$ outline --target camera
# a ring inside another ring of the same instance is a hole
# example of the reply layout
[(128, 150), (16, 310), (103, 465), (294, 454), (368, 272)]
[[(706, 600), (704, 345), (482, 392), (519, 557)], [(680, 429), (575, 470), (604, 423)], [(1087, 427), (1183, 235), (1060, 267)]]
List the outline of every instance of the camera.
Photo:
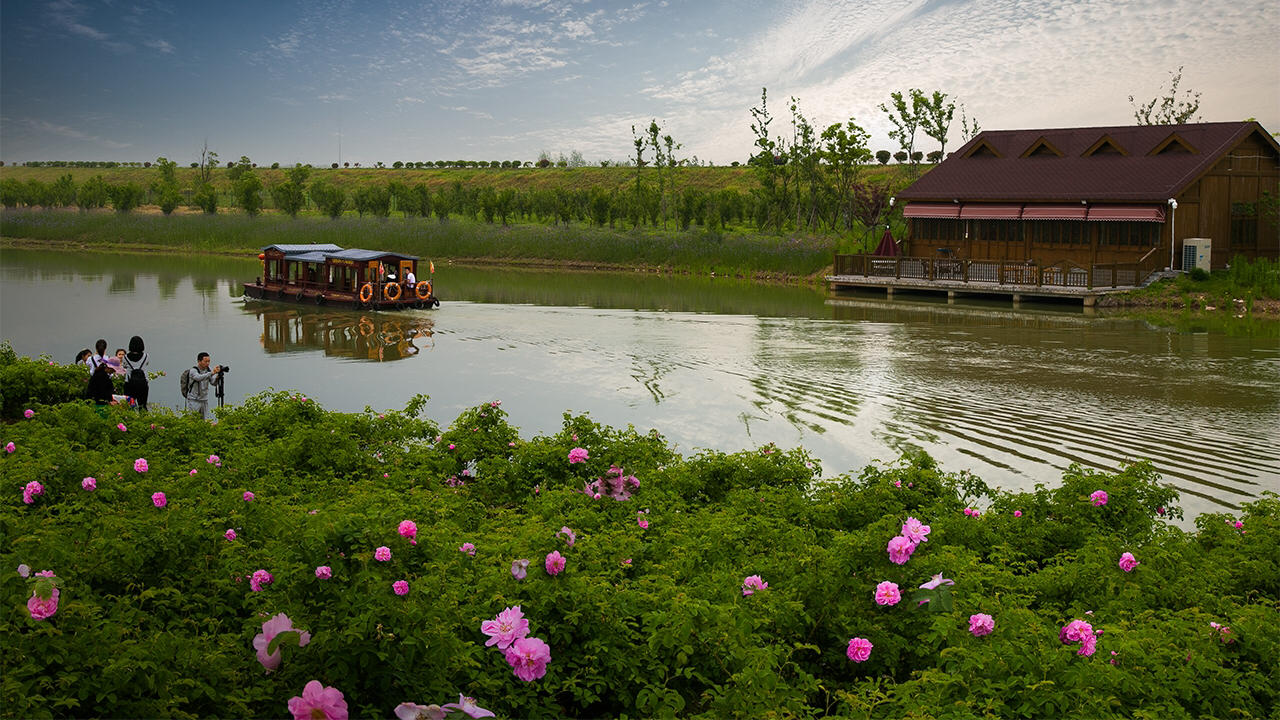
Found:
[(220, 374), (226, 374), (230, 372), (230, 366), (228, 365), (222, 365), (220, 370)]

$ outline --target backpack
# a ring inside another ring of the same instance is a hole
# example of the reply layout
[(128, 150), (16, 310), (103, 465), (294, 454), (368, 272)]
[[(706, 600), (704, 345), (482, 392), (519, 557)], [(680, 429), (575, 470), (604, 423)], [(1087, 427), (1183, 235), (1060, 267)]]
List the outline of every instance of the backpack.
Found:
[(146, 364), (148, 359), (145, 352), (139, 362), (139, 366), (135, 368), (126, 355), (123, 366), (128, 372), (126, 379), (126, 386), (139, 386), (147, 384), (147, 378), (141, 366)]
[(190, 373), (193, 368), (188, 368), (183, 371), (180, 376), (180, 388), (183, 398), (187, 397), (191, 384)]

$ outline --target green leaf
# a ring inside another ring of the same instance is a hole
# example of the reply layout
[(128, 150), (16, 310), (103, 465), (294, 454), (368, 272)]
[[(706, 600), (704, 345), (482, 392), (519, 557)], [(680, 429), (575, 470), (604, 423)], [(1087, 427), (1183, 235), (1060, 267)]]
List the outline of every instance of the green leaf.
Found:
[(268, 645), (267, 654), (271, 655), (275, 653), (282, 642), (288, 641), (292, 644), (300, 644), (301, 638), (300, 632), (296, 630), (289, 630), (281, 632), (274, 637)]

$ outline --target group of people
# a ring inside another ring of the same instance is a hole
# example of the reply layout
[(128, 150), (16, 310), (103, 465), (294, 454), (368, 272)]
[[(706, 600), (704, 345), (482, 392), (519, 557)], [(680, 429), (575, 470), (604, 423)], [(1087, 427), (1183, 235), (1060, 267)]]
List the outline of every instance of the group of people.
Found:
[[(85, 365), (90, 375), (85, 396), (97, 405), (124, 404), (134, 406), (140, 411), (147, 411), (149, 394), (149, 380), (145, 369), (150, 362), (143, 339), (135, 335), (130, 339), (128, 350), (119, 347), (111, 357), (106, 355), (108, 344), (105, 339), (96, 340), (95, 351), (84, 349), (77, 353), (74, 363)], [(182, 383), (186, 410), (199, 414), (203, 420), (208, 414), (208, 388), (224, 369), (221, 365), (210, 367), (210, 353), (199, 352), (195, 366), (183, 374), (187, 379)], [(117, 375), (124, 378), (122, 394), (116, 393), (114, 379)]]

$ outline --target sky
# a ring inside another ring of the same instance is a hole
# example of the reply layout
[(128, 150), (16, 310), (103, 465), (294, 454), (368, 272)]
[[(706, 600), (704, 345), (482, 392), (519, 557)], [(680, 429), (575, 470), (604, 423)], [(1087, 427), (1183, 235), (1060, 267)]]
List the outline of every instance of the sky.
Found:
[[(305, 1), (5, 0), (0, 6), (0, 161), (40, 160), (195, 161), (205, 143), (224, 160), (247, 156), (259, 164), (465, 160), (533, 160), (578, 152), (590, 163), (631, 158), (633, 133), (655, 120), (681, 146), (677, 158), (718, 164), (745, 161), (752, 151), (751, 111), (767, 87), (772, 133), (790, 135), (789, 97), (816, 128), (852, 120), (871, 133), (870, 149), (898, 150), (880, 106), (894, 90), (941, 90), (959, 104), (948, 144), (960, 145), (960, 110), (987, 130), (1132, 124), (1131, 95), (1146, 101), (1167, 91), (1173, 72), (1183, 66), (1181, 89), (1201, 93), (1200, 121), (1256, 119), (1272, 132), (1280, 131), (1280, 7), (1274, 0), (1114, 0), (645, 0)], [(937, 150), (935, 141), (921, 137), (916, 149)]]

